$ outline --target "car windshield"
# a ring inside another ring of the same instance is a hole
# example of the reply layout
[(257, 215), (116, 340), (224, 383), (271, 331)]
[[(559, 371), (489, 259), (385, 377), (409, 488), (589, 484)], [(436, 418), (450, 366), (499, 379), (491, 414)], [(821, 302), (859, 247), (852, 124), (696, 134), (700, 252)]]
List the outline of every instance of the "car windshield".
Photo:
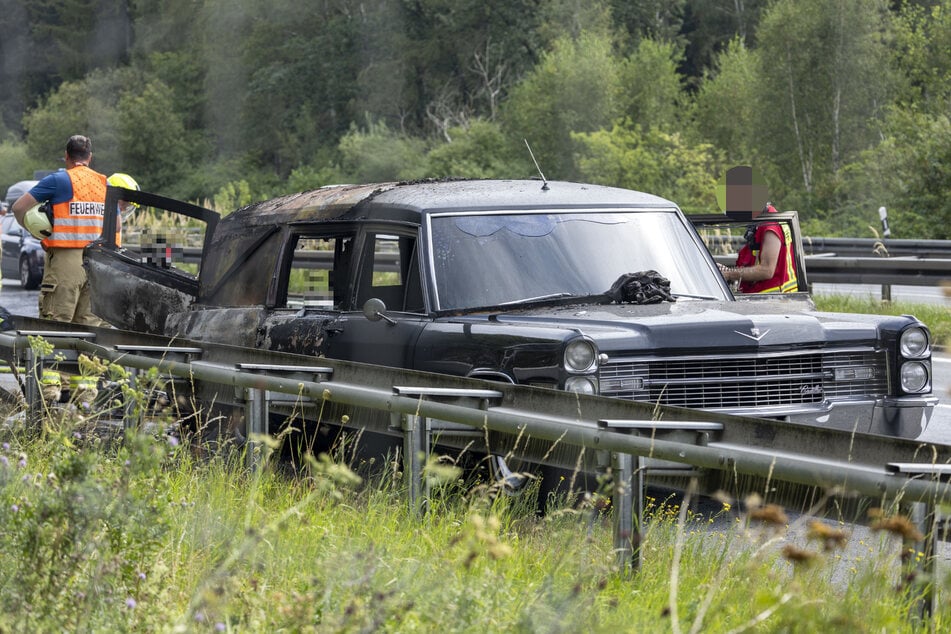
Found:
[(538, 298), (599, 295), (608, 290), (618, 277), (626, 273), (654, 270), (671, 281), (671, 292), (675, 295), (726, 300), (727, 293), (700, 243), (674, 211), (602, 211), (480, 213), (476, 214), (435, 214), (430, 217), (431, 252), (430, 262), (435, 278), (438, 310), (452, 310), (505, 305)]

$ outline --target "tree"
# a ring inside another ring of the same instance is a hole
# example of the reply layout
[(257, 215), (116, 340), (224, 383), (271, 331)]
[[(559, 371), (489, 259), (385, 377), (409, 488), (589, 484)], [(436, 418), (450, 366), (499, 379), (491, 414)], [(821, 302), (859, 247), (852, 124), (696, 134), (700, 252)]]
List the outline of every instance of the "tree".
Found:
[(624, 59), (619, 68), (620, 93), (619, 100), (619, 111), (636, 123), (646, 128), (659, 127), (670, 130), (677, 127), (681, 119), (681, 103), (683, 99), (682, 79), (677, 70), (680, 59), (679, 47), (671, 42), (665, 42), (649, 38), (642, 38), (630, 56)]
[(339, 147), (340, 160), (336, 171), (338, 177), (335, 182), (368, 183), (396, 180), (410, 180), (425, 177), (425, 149), (423, 141), (389, 129), (385, 123), (369, 121), (364, 129), (353, 125), (348, 133), (340, 140)]
[(500, 178), (526, 178), (534, 175), (534, 168), (523, 146), (513, 143), (505, 135), (500, 125), (494, 122), (478, 119), (470, 121), (466, 128), (452, 128), (448, 130), (451, 141), (439, 144), (429, 151), (426, 158), (427, 164), (426, 174), (433, 177)]
[(842, 180), (848, 203), (838, 214), (828, 218), (825, 224), (834, 234), (854, 236), (855, 226), (878, 226), (877, 209), (882, 205), (888, 209), (893, 237), (935, 239), (951, 239), (951, 200), (947, 194), (951, 189), (951, 121), (947, 113), (934, 114), (895, 107), (890, 109), (885, 122), (883, 140), (877, 146), (862, 153), (858, 160), (847, 169)]
[(195, 137), (186, 132), (182, 117), (176, 111), (173, 92), (163, 83), (156, 79), (122, 92), (116, 104), (117, 140), (115, 170), (138, 175), (139, 186), (150, 191), (165, 192), (169, 194), (187, 195), (194, 192), (184, 192), (177, 186), (193, 164), (193, 146), (191, 142)]
[(689, 143), (680, 133), (632, 125), (629, 119), (615, 122), (611, 129), (573, 135), (580, 147), (578, 158), (579, 171), (584, 181), (628, 188), (652, 193), (675, 201), (687, 212), (710, 212), (716, 209), (716, 185), (724, 167), (723, 156), (710, 145)]
[(713, 66), (699, 85), (692, 109), (695, 128), (699, 137), (724, 152), (731, 164), (762, 165), (768, 157), (758, 156), (759, 144), (756, 126), (752, 123), (758, 115), (758, 107), (768, 107), (768, 103), (759, 106), (762, 95), (758, 80), (757, 62), (755, 56), (740, 39), (736, 37), (726, 49), (715, 58)]
[(623, 25), (625, 30), (632, 38), (635, 44), (642, 38), (648, 38), (669, 43), (677, 42), (680, 38), (683, 22), (686, 0), (642, 0), (638, 2), (632, 2), (628, 0), (610, 0), (611, 12), (615, 21)]
[[(34, 170), (41, 167), (28, 155), (25, 143), (20, 142), (11, 137), (5, 137), (0, 142), (0, 191), (0, 196), (5, 195), (7, 186), (19, 181), (32, 179)], [(49, 164), (45, 162), (44, 167)]]
[(505, 128), (515, 139), (527, 139), (548, 178), (569, 179), (578, 175), (573, 162), (574, 145), (571, 132), (591, 132), (608, 125), (618, 112), (618, 96), (620, 88), (619, 61), (613, 53), (611, 38), (584, 31), (576, 40), (566, 37), (556, 40), (552, 50), (545, 54), (536, 68), (520, 83), (512, 88), (509, 98), (502, 107)]
[(37, 161), (52, 168), (62, 156), (67, 137), (77, 133), (89, 135), (93, 143), (94, 167), (104, 173), (120, 171), (132, 174), (144, 188), (174, 195), (186, 194), (176, 185), (191, 167), (192, 136), (186, 133), (181, 115), (176, 111), (173, 93), (159, 80), (146, 78), (129, 68), (107, 72), (94, 72), (81, 81), (64, 83), (39, 106), (28, 113), (24, 118), (30, 155)]
[(59, 80), (78, 80), (92, 70), (112, 68), (128, 61), (132, 38), (132, 25), (128, 10), (128, 2), (124, 0), (29, 0), (25, 5), (34, 45), (32, 62), (35, 67), (47, 69)]
[(754, 35), (758, 26), (763, 7), (767, 4), (767, 0), (687, 0), (684, 9), (684, 22), (681, 33), (686, 42), (685, 59), (681, 69), (690, 85), (694, 85), (714, 66), (717, 57), (737, 40), (748, 48), (754, 44)]
[(835, 198), (835, 188), (841, 168), (860, 152), (874, 144), (879, 131), (874, 123), (891, 97), (892, 86), (888, 63), (889, 20), (885, 4), (879, 0), (784, 0), (774, 3), (764, 16), (758, 32), (759, 88), (768, 99), (759, 100), (756, 124), (761, 156), (769, 156), (781, 173), (797, 179), (799, 188), (815, 200), (814, 206), (830, 208), (841, 202)]
[(951, 0), (941, 0), (928, 10), (912, 3), (904, 4), (897, 20), (895, 52), (893, 58), (896, 66), (909, 83), (909, 89), (898, 96), (900, 103), (933, 112), (937, 114), (947, 112), (951, 103), (951, 56), (947, 55), (951, 47)]

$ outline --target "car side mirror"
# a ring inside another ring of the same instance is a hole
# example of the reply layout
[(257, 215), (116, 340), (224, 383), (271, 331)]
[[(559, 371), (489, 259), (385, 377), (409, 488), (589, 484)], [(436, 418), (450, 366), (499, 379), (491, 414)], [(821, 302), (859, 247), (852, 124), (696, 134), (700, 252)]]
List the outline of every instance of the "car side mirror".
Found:
[(380, 298), (370, 298), (365, 303), (363, 307), (363, 313), (368, 320), (373, 322), (381, 320), (381, 319), (394, 326), (397, 322), (385, 314), (386, 308), (385, 304)]

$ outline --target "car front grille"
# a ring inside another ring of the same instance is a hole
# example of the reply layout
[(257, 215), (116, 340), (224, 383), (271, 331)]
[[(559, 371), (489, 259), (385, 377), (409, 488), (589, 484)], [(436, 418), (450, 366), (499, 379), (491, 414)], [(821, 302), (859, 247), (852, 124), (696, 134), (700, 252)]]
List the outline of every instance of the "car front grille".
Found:
[(617, 359), (602, 366), (599, 375), (602, 395), (634, 400), (700, 409), (740, 409), (814, 404), (826, 400), (885, 395), (888, 387), (885, 353), (870, 351), (814, 352), (799, 354), (763, 355), (727, 358), (684, 358)]

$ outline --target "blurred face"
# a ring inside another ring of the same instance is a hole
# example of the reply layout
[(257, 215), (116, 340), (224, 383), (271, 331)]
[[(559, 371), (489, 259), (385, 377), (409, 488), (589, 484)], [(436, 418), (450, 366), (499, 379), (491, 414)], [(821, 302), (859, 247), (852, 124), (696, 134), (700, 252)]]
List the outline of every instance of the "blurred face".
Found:
[(131, 213), (135, 208), (134, 204), (124, 200), (120, 200), (118, 206), (119, 212), (124, 215)]

